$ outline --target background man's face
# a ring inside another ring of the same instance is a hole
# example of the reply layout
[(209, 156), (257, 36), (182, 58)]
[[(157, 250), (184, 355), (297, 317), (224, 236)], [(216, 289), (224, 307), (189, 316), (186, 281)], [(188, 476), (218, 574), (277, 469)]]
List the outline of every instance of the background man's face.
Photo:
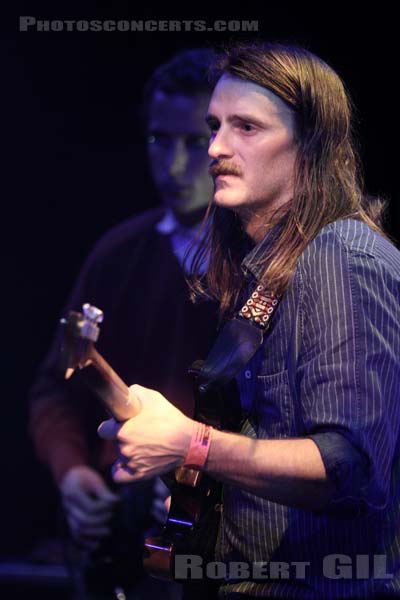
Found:
[(205, 122), (205, 116), (209, 99), (209, 94), (198, 94), (194, 96), (178, 95), (169, 95), (162, 91), (156, 91), (150, 103), (148, 127), (148, 153), (152, 175), (157, 189), (164, 204), (172, 209), (178, 218), (189, 214), (206, 207), (212, 196), (213, 183), (208, 171), (209, 159), (207, 153), (209, 134), (208, 128)]
[(277, 95), (258, 85), (232, 76), (224, 75), (218, 82), (211, 99), (207, 118), (211, 131), (209, 154), (213, 160), (211, 168), (215, 183), (214, 200), (218, 205), (235, 210), (241, 216), (249, 212), (265, 215), (272, 209), (276, 208), (292, 198), (294, 167), (296, 154), (294, 114)]

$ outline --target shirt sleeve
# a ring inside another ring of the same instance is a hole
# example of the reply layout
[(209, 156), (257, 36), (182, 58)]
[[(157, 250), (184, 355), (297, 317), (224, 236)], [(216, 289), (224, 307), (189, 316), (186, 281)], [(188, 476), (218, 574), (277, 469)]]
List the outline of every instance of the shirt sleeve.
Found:
[(384, 509), (390, 497), (392, 465), (399, 441), (400, 421), (400, 324), (399, 280), (385, 262), (369, 252), (351, 249), (334, 230), (330, 230), (327, 234), (317, 237), (304, 254), (299, 273), (302, 288), (301, 311), (303, 334), (297, 370), (297, 385), (300, 392), (302, 416), (308, 436), (317, 444), (329, 478), (334, 482), (337, 490), (331, 505), (343, 506), (352, 504), (362, 509)]
[[(56, 482), (60, 482), (67, 471), (75, 465), (90, 464), (90, 455), (85, 426), (84, 410), (85, 406), (85, 390), (80, 386), (70, 382), (63, 381), (58, 369), (62, 333), (60, 327), (56, 332), (48, 353), (39, 367), (36, 377), (29, 394), (29, 429), (38, 458), (48, 465)], [(96, 270), (96, 257), (95, 253), (88, 257), (76, 281), (73, 289), (62, 313), (64, 317), (70, 310), (80, 310), (83, 302), (93, 298), (93, 281)]]

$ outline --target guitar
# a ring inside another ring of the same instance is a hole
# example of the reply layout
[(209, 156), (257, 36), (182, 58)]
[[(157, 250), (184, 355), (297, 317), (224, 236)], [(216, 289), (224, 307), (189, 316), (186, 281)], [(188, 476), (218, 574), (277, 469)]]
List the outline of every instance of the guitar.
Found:
[[(180, 467), (163, 478), (171, 492), (171, 504), (167, 519), (160, 537), (146, 539), (143, 566), (150, 576), (166, 580), (179, 580), (179, 573), (175, 571), (175, 557), (181, 554), (194, 554), (202, 556), (204, 561), (212, 561), (213, 557), (221, 509), (221, 484), (213, 480), (205, 474), (197, 470)], [(103, 319), (102, 310), (85, 303), (82, 313), (70, 312), (67, 318), (61, 320), (64, 334), (61, 352), (60, 365), (63, 376), (68, 380), (77, 369), (84, 382), (101, 400), (110, 414), (119, 422), (136, 416), (141, 410), (140, 400), (131, 393), (128, 387), (96, 349), (95, 345), (100, 333), (99, 325)], [(241, 415), (239, 399), (233, 384), (228, 394), (212, 391), (204, 393), (205, 386), (202, 374), (204, 363), (199, 360), (189, 369), (195, 380), (196, 404), (194, 418), (219, 429), (240, 431)]]

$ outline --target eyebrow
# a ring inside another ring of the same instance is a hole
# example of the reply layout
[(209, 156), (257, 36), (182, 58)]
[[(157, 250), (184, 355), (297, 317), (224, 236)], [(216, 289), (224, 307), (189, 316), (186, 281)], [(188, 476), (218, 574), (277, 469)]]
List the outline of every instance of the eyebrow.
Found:
[(168, 127), (158, 126), (148, 127), (146, 132), (158, 133), (165, 134), (173, 136), (179, 135), (186, 136), (207, 136), (209, 132), (205, 131), (196, 129), (197, 130), (177, 131), (176, 128), (168, 129)]
[[(262, 121), (253, 115), (247, 114), (232, 114), (227, 119), (228, 123), (231, 123), (235, 121), (239, 121), (249, 123), (249, 122), (262, 127), (267, 124), (263, 121)], [(210, 113), (206, 115), (206, 123), (209, 125), (213, 124), (216, 121), (220, 122), (220, 119), (216, 116)]]

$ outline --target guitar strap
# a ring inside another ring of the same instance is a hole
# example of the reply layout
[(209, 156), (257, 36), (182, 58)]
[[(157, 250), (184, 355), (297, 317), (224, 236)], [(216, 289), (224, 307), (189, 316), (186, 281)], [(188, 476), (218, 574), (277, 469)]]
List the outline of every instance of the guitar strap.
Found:
[(188, 371), (196, 376), (199, 390), (202, 394), (210, 391), (219, 389), (235, 378), (262, 345), (264, 335), (269, 326), (271, 318), (278, 304), (280, 298), (272, 292), (265, 290), (262, 284), (258, 284), (253, 292), (236, 316), (226, 323), (221, 331), (205, 361), (196, 361)]

